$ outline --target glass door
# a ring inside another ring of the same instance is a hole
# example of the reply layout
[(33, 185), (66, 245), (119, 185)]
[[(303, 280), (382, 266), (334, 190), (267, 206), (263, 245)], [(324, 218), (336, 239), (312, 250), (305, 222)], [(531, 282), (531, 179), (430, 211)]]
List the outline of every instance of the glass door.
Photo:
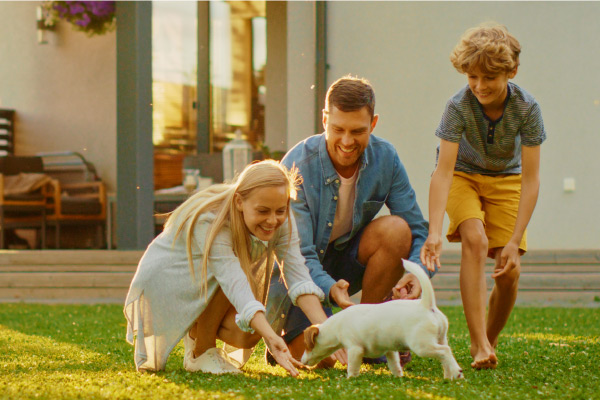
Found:
[(181, 185), (182, 181), (182, 168), (183, 156), (196, 153), (197, 117), (196, 106), (197, 90), (197, 2), (164, 1), (153, 1), (152, 31), (153, 117), (154, 166), (154, 189), (161, 189)]
[(209, 3), (210, 9), (210, 61), (211, 115), (211, 146), (214, 151), (220, 151), (227, 142), (235, 137), (235, 132), (240, 131), (244, 139), (248, 140), (255, 149), (260, 149), (264, 141), (264, 117), (266, 89), (264, 75), (267, 60), (266, 47), (266, 1), (213, 1)]
[(237, 130), (257, 151), (263, 147), (265, 129), (265, 101), (266, 91), (264, 75), (267, 60), (266, 47), (266, 1), (208, 1), (209, 17), (209, 65), (198, 66), (198, 3), (182, 1), (153, 1), (152, 34), (153, 116), (154, 172), (155, 190), (182, 185), (182, 166), (184, 157), (197, 154), (198, 112), (207, 112), (207, 110), (197, 110), (197, 71), (208, 71), (210, 92), (208, 100), (199, 102), (210, 106), (209, 152), (220, 152), (228, 141), (234, 138)]

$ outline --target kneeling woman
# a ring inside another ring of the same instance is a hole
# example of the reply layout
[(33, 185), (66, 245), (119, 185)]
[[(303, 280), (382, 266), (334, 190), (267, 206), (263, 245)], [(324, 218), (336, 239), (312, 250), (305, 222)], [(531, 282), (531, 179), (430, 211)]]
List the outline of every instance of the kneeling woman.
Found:
[(239, 373), (239, 365), (221, 349), (216, 348), (216, 339), (239, 348), (252, 348), (262, 337), (277, 362), (291, 374), (296, 377), (298, 363), (291, 355), (283, 339), (273, 331), (265, 315), (265, 305), (271, 273), (276, 258), (279, 264), (292, 301), (302, 309), (313, 323), (321, 323), (327, 318), (320, 304), (324, 294), (312, 281), (299, 249), (298, 233), (290, 209), (290, 197), (295, 197), (297, 176), (275, 161), (268, 160), (249, 165), (240, 175), (235, 183), (216, 185), (193, 195), (170, 215), (163, 231), (148, 247), (139, 264), (128, 294), (124, 310), (128, 322), (127, 341), (135, 345), (135, 361), (137, 370), (163, 370), (171, 350), (183, 338), (185, 347), (184, 364), (185, 370), (215, 373)]

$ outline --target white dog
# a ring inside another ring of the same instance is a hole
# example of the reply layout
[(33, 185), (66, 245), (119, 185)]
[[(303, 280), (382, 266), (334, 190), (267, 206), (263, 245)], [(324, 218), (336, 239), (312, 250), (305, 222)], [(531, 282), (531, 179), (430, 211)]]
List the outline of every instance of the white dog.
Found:
[(314, 325), (304, 330), (304, 336), (306, 349), (301, 360), (303, 364), (312, 366), (342, 347), (348, 350), (348, 378), (359, 375), (363, 356), (370, 357), (378, 357), (385, 353), (390, 371), (396, 376), (403, 377), (403, 371), (399, 361), (398, 351), (410, 349), (419, 356), (436, 358), (441, 361), (444, 372), (444, 378), (455, 379), (463, 378), (462, 370), (453, 356), (447, 341), (448, 319), (436, 306), (433, 288), (428, 277), (419, 265), (407, 260), (403, 260), (404, 268), (418, 278), (422, 288), (421, 300), (396, 300), (378, 304), (361, 304), (352, 306), (335, 314), (320, 325)]

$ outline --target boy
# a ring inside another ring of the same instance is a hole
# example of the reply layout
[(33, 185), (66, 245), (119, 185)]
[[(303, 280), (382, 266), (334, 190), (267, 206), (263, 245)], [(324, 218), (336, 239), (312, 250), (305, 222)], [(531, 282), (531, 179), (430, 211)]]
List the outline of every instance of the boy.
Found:
[[(440, 265), (441, 238), (444, 210), (448, 212), (450, 225), (447, 237), (450, 242), (462, 242), (460, 277), (461, 296), (471, 340), (472, 367), (476, 369), (495, 369), (498, 363), (495, 351), (500, 333), (506, 323), (515, 303), (520, 272), (520, 256), (526, 252), (526, 228), (535, 207), (539, 191), (539, 173), (540, 145), (546, 137), (539, 105), (531, 95), (508, 80), (515, 77), (519, 64), (520, 44), (503, 26), (487, 24), (466, 31), (451, 54), (450, 59), (454, 67), (468, 78), (468, 84), (449, 100), (436, 133), (441, 140), (438, 150), (437, 164), (430, 183), (429, 212), (430, 224), (428, 237), (421, 251), (421, 259), (426, 266)], [(489, 307), (486, 322), (486, 284), (484, 271), (486, 256), (495, 260), (493, 277), (495, 284), (489, 299)]]

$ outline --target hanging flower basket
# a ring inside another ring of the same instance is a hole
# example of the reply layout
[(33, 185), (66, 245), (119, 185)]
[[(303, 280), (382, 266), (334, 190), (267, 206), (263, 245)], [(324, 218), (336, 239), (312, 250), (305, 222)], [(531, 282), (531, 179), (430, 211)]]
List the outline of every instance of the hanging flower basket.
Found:
[(100, 35), (114, 30), (116, 26), (115, 5), (116, 1), (46, 1), (44, 7), (52, 18), (56, 20), (61, 19), (66, 21), (72, 24), (73, 29), (84, 32), (89, 36)]

